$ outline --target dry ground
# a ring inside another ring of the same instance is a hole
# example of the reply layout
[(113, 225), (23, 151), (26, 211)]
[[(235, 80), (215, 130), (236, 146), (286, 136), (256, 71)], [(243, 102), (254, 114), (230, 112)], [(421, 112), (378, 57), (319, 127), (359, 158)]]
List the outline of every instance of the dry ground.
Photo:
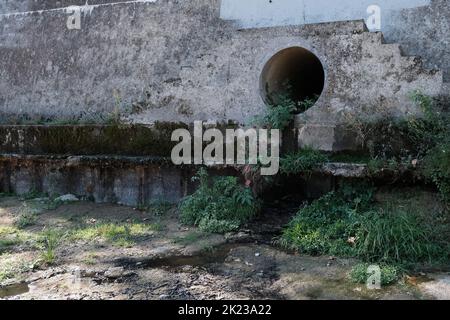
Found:
[(193, 228), (188, 228), (179, 224), (175, 207), (159, 216), (152, 210), (142, 211), (128, 207), (80, 202), (69, 204), (55, 205), (47, 199), (22, 200), (16, 197), (2, 197), (0, 201), (0, 298), (9, 299), (438, 299), (450, 299), (450, 276), (446, 274), (429, 274), (421, 278), (406, 278), (395, 285), (376, 291), (370, 291), (361, 285), (353, 284), (348, 278), (348, 272), (356, 261), (326, 257), (312, 257), (288, 253), (271, 244), (271, 233), (277, 232), (284, 219), (264, 216), (238, 233), (225, 235), (204, 234)]

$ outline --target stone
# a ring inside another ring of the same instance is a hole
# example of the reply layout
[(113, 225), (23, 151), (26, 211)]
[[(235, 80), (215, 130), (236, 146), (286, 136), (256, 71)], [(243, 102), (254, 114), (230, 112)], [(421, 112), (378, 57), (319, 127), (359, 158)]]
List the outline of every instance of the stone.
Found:
[(74, 195), (72, 194), (67, 194), (62, 196), (61, 196), (55, 199), (56, 202), (76, 202), (80, 200)]

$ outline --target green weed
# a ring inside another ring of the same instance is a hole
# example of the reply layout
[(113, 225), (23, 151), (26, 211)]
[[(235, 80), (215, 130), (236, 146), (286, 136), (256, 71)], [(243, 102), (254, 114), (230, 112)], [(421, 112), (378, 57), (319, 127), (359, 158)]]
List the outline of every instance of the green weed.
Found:
[(328, 157), (324, 154), (319, 151), (315, 150), (311, 148), (305, 148), (300, 151), (283, 156), (280, 160), (280, 172), (287, 175), (303, 173), (310, 174), (312, 170), (320, 166), (328, 161)]
[[(390, 265), (380, 265), (381, 277), (381, 285), (384, 286), (390, 285), (398, 281), (402, 273), (398, 267)], [(349, 275), (351, 280), (355, 283), (362, 284), (366, 284), (368, 279), (370, 275), (368, 271), (370, 264), (366, 263), (362, 263), (353, 267)]]
[(417, 263), (431, 263), (449, 259), (449, 241), (442, 236), (445, 232), (435, 232), (441, 228), (448, 228), (448, 226), (439, 226), (424, 218), (419, 212), (398, 206), (389, 206), (381, 207), (374, 202), (372, 191), (359, 187), (360, 192), (355, 192), (353, 188), (342, 189), (338, 192), (332, 192), (302, 208), (284, 231), (280, 241), (283, 246), (295, 249), (312, 255), (326, 254), (358, 258), (368, 262), (402, 265), (411, 265)]
[(237, 230), (242, 224), (250, 220), (258, 211), (258, 205), (252, 193), (251, 189), (240, 185), (236, 177), (215, 177), (210, 185), (209, 178), (205, 169), (201, 169), (198, 173), (195, 179), (200, 181), (200, 186), (194, 194), (185, 198), (180, 205), (180, 217), (183, 224), (197, 226), (203, 231), (221, 233)]

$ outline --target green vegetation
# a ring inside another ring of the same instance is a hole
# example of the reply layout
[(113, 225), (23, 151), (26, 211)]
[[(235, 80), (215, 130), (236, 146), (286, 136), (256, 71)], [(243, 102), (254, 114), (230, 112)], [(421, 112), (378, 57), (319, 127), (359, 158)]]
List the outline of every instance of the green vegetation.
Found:
[(196, 192), (190, 196), (186, 197), (180, 204), (180, 217), (183, 224), (199, 226), (200, 230), (207, 232), (222, 233), (236, 230), (254, 216), (258, 213), (259, 207), (252, 193), (251, 189), (240, 185), (236, 177), (221, 177), (213, 178), (211, 183), (209, 183), (209, 177), (205, 169), (200, 169), (197, 175), (194, 179), (199, 181), (200, 185)]
[(36, 222), (37, 218), (37, 213), (34, 211), (26, 210), (24, 211), (23, 211), (15, 222), (14, 224), (20, 229), (23, 229), (34, 224)]
[(98, 255), (97, 255), (94, 253), (89, 253), (84, 257), (83, 262), (88, 265), (95, 265), (98, 259)]
[(381, 206), (374, 201), (373, 189), (366, 186), (344, 187), (338, 192), (332, 192), (306, 206), (301, 208), (282, 235), (280, 242), (283, 246), (313, 255), (326, 254), (358, 258), (366, 262), (400, 265), (410, 267), (418, 263), (431, 263), (449, 261), (449, 239), (444, 236), (450, 225), (437, 223), (417, 210), (400, 206), (390, 205)]
[(132, 246), (137, 238), (144, 237), (155, 231), (161, 231), (161, 225), (157, 224), (128, 223), (124, 224), (110, 223), (102, 223), (95, 225), (77, 229), (71, 232), (69, 236), (70, 240), (82, 240), (87, 241), (104, 240), (117, 246), (126, 247)]
[(25, 261), (14, 259), (14, 256), (9, 253), (0, 254), (0, 283), (6, 280), (16, 278), (18, 277), (18, 275), (29, 270), (32, 264), (29, 264)]
[(324, 154), (319, 151), (315, 150), (311, 148), (305, 148), (297, 152), (288, 154), (280, 159), (280, 172), (287, 175), (303, 173), (307, 174), (310, 173), (313, 169), (318, 167), (324, 163), (328, 162), (328, 157)]
[(12, 197), (17, 195), (13, 192), (0, 192), (0, 198), (7, 197)]
[(29, 242), (34, 242), (35, 238), (32, 234), (24, 231), (12, 226), (0, 226), (0, 253), (7, 251), (14, 246), (25, 244)]
[(173, 204), (163, 199), (154, 199), (147, 205), (142, 205), (137, 208), (141, 211), (146, 211), (151, 213), (155, 215), (156, 216), (161, 216), (165, 215), (168, 211), (174, 207)]
[(60, 201), (56, 201), (46, 197), (38, 201), (34, 201), (36, 200), (35, 193), (33, 193), (33, 196), (26, 197), (27, 201), (24, 202), (18, 216), (13, 224), (20, 229), (24, 229), (35, 224), (38, 218), (37, 216), (46, 210), (55, 210), (64, 203)]
[(258, 117), (253, 121), (256, 125), (273, 129), (285, 130), (293, 121), (295, 114), (304, 112), (313, 106), (317, 100), (318, 96), (314, 97), (313, 99), (307, 98), (305, 100), (298, 102), (293, 101), (290, 97), (291, 96), (288, 92), (292, 89), (289, 85), (286, 85), (286, 94), (279, 95), (276, 100), (278, 102), (270, 104), (264, 115)]
[(401, 119), (386, 115), (382, 120), (374, 121), (354, 118), (348, 119), (348, 126), (357, 133), (362, 146), (369, 153), (370, 158), (367, 162), (369, 166), (369, 173), (376, 174), (383, 170), (389, 170), (400, 174), (408, 170), (415, 170), (416, 175), (424, 178), (436, 186), (445, 202), (450, 203), (450, 114), (441, 110), (436, 100), (417, 91), (411, 93), (411, 99), (422, 110), (423, 116), (419, 117), (414, 115), (405, 119)]
[(41, 235), (40, 241), (42, 245), (43, 249), (41, 256), (43, 262), (48, 265), (53, 265), (56, 259), (56, 255), (55, 251), (61, 241), (62, 235), (59, 231), (51, 229), (52, 230), (44, 230)]
[(22, 198), (25, 200), (31, 200), (37, 198), (45, 198), (49, 196), (47, 195), (49, 194), (40, 192), (35, 189), (31, 189), (30, 191), (24, 194), (23, 194), (21, 198)]
[[(400, 278), (401, 274), (401, 270), (397, 267), (389, 265), (380, 265), (381, 273), (381, 285), (384, 286), (392, 284), (396, 282)], [(362, 263), (353, 267), (350, 273), (350, 279), (355, 283), (366, 284), (369, 276), (368, 271), (370, 264), (366, 263)]]

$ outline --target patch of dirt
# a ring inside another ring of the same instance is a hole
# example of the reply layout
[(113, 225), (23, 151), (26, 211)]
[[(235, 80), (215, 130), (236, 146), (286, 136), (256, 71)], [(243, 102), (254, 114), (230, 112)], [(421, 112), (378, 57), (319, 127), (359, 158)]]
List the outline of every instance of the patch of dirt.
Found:
[[(355, 261), (330, 257), (312, 257), (288, 253), (272, 245), (272, 238), (281, 232), (281, 227), (289, 221), (290, 216), (285, 214), (286, 210), (267, 210), (256, 220), (238, 232), (225, 235), (204, 234), (195, 228), (188, 228), (179, 224), (176, 208), (172, 208), (162, 216), (122, 206), (79, 202), (60, 206), (53, 210), (41, 209), (34, 224), (16, 232), (27, 234), (27, 241), (7, 246), (0, 251), (0, 274), (6, 267), (6, 261), (14, 260), (17, 265), (27, 266), (15, 269), (6, 279), (0, 279), (0, 298), (9, 299), (212, 299), (417, 299), (443, 297), (442, 291), (448, 292), (448, 287), (424, 285), (399, 284), (377, 291), (369, 291), (365, 287), (351, 283), (347, 275)], [(94, 226), (102, 223), (160, 225), (156, 229), (133, 239), (133, 245), (120, 246), (106, 239), (73, 240), (63, 235), (83, 226)], [(55, 251), (56, 258), (53, 265), (47, 265), (39, 260), (43, 250), (37, 239), (41, 231), (55, 228), (64, 232)], [(27, 201), (14, 198), (0, 199), (0, 227), (14, 228), (14, 222)]]

